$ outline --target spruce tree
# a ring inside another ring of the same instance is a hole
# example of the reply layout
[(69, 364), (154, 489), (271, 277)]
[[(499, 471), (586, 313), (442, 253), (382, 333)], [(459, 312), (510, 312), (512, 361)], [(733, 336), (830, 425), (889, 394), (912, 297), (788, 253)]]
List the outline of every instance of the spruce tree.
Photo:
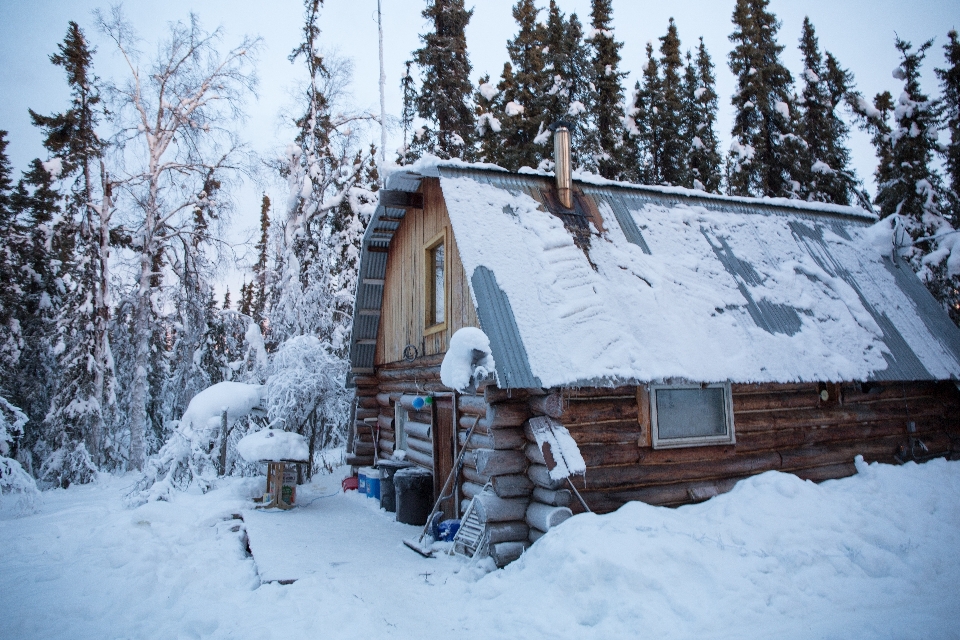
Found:
[(799, 183), (796, 179), (796, 159), (802, 146), (793, 129), (796, 108), (791, 108), (793, 77), (779, 59), (784, 48), (775, 40), (780, 23), (768, 9), (769, 0), (738, 0), (733, 14), (734, 32), (728, 38), (736, 44), (729, 56), (729, 67), (737, 77), (737, 88), (732, 100), (736, 112), (732, 131), (733, 141), (728, 159), (728, 189), (732, 195), (795, 197)]
[[(575, 13), (566, 20), (555, 0), (551, 0), (545, 27), (544, 74), (548, 84), (545, 97), (546, 109), (543, 119), (548, 125), (561, 120), (572, 125), (572, 154), (573, 166), (587, 170), (595, 170), (592, 157), (584, 152), (589, 133), (588, 118), (592, 97), (589, 86), (590, 68), (590, 53), (583, 40), (583, 28)], [(544, 159), (552, 159), (552, 152), (548, 147), (541, 152)]]
[(469, 159), (474, 130), (474, 115), (470, 100), (472, 88), (469, 78), (471, 70), (467, 49), (465, 30), (473, 12), (464, 8), (464, 0), (430, 0), (422, 13), (423, 17), (432, 23), (433, 31), (420, 36), (424, 46), (414, 52), (414, 60), (420, 69), (422, 80), (416, 103), (418, 114), (427, 123), (424, 132), (412, 145), (417, 155), (428, 152), (443, 158)]
[(614, 39), (612, 20), (612, 0), (591, 0), (591, 21), (592, 31), (587, 39), (593, 52), (590, 80), (592, 93), (591, 134), (592, 141), (588, 146), (594, 155), (599, 173), (605, 178), (616, 179), (625, 177), (629, 172), (622, 148), (624, 114), (622, 109), (623, 97), (622, 80), (627, 74), (619, 71), (621, 43)]
[(252, 317), (254, 304), (254, 286), (253, 282), (248, 283), (245, 279), (240, 289), (240, 296), (238, 306), (238, 311), (242, 314)]
[(902, 63), (894, 72), (895, 77), (904, 81), (904, 88), (893, 109), (894, 122), (890, 134), (891, 144), (890, 175), (880, 184), (876, 199), (882, 218), (897, 213), (909, 221), (911, 234), (915, 239), (929, 234), (934, 231), (926, 218), (927, 214), (940, 216), (940, 180), (931, 166), (937, 149), (938, 119), (938, 106), (923, 93), (920, 86), (920, 66), (933, 40), (927, 41), (914, 52), (910, 43), (897, 38), (896, 45), (902, 56)]
[(100, 459), (100, 441), (104, 428), (104, 404), (109, 401), (113, 375), (109, 347), (108, 323), (109, 313), (106, 298), (105, 248), (102, 244), (105, 223), (104, 199), (96, 192), (100, 186), (94, 178), (104, 146), (96, 133), (101, 100), (92, 67), (93, 50), (89, 48), (85, 36), (76, 23), (71, 22), (64, 40), (50, 59), (53, 64), (64, 68), (72, 98), (68, 111), (47, 117), (30, 111), (33, 123), (45, 132), (44, 146), (62, 164), (62, 179), (71, 189), (65, 203), (67, 219), (72, 223), (72, 251), (63, 268), (69, 274), (64, 299), (57, 316), (58, 373), (50, 410), (44, 420), (45, 441), (54, 449), (43, 465), (40, 479), (60, 486), (91, 480)]
[(951, 212), (950, 216), (953, 226), (960, 226), (960, 42), (957, 31), (951, 30), (948, 34), (948, 42), (944, 47), (947, 67), (936, 71), (941, 83), (943, 105), (946, 128), (949, 133), (949, 141), (942, 152), (948, 185), (948, 195)]
[(476, 106), (476, 125), (477, 153), (476, 157), (477, 161), (500, 164), (502, 123), (500, 119), (504, 113), (503, 96), (512, 92), (512, 68), (508, 61), (504, 68), (504, 72), (499, 85), (494, 85), (491, 81), (489, 74), (480, 78), (474, 96), (474, 102)]
[(511, 12), (518, 25), (518, 33), (506, 44), (510, 61), (505, 67), (498, 86), (500, 99), (497, 106), (503, 109), (493, 112), (501, 125), (498, 150), (494, 156), (496, 163), (512, 171), (524, 166), (536, 168), (545, 157), (552, 157), (549, 148), (544, 145), (550, 138), (547, 92), (553, 77), (546, 74), (544, 60), (545, 28), (538, 20), (539, 11), (532, 0), (519, 0)]
[(667, 33), (659, 38), (661, 43), (660, 50), (661, 55), (660, 66), (662, 73), (660, 80), (660, 95), (656, 106), (661, 136), (660, 184), (675, 186), (688, 183), (686, 158), (690, 143), (683, 122), (683, 60), (681, 55), (679, 34), (674, 19), (670, 18)]
[(56, 365), (57, 345), (56, 316), (66, 290), (62, 271), (64, 254), (69, 248), (72, 231), (69, 224), (64, 224), (60, 196), (55, 187), (58, 163), (44, 163), (35, 158), (18, 183), (11, 198), (22, 240), (17, 247), (21, 254), (15, 257), (19, 272), (15, 276), (22, 298), (15, 308), (22, 339), (22, 348), (16, 365), (17, 377), (8, 399), (24, 410), (30, 421), (23, 443), (25, 448), (32, 451), (39, 462), (56, 449), (56, 443), (44, 442), (41, 426), (50, 406), (57, 369)]
[(262, 333), (266, 336), (268, 327), (266, 320), (268, 313), (267, 305), (271, 280), (271, 273), (269, 269), (269, 248), (270, 212), (271, 202), (268, 196), (264, 193), (261, 204), (260, 227), (261, 235), (256, 245), (256, 249), (258, 258), (253, 270), (254, 278), (248, 286), (250, 311), (248, 313), (260, 327)]
[(687, 159), (688, 172), (683, 186), (713, 193), (719, 193), (722, 177), (721, 168), (722, 160), (715, 128), (718, 106), (718, 98), (715, 87), (714, 66), (701, 36), (695, 60), (688, 60), (685, 75), (684, 127), (689, 148)]
[(837, 108), (851, 89), (852, 77), (829, 53), (827, 64), (823, 61), (814, 27), (807, 16), (804, 20), (800, 46), (804, 62), (804, 69), (801, 75), (804, 85), (800, 103), (801, 113), (798, 133), (806, 144), (801, 162), (801, 189), (799, 195), (802, 199), (839, 204), (849, 204), (855, 193), (855, 182), (849, 167), (850, 153), (845, 144), (849, 129), (837, 112)]
[(652, 43), (646, 44), (646, 62), (643, 68), (641, 80), (636, 83), (633, 99), (633, 106), (624, 119), (626, 140), (621, 154), (624, 159), (622, 177), (644, 184), (661, 184), (663, 180), (663, 135), (660, 105), (662, 101), (662, 92), (658, 61), (656, 60)]
[[(931, 292), (951, 315), (955, 322), (960, 322), (960, 278), (951, 255), (957, 248), (954, 230), (943, 215), (943, 188), (941, 178), (932, 166), (939, 148), (938, 129), (941, 112), (941, 106), (923, 93), (920, 84), (920, 67), (932, 40), (926, 42), (914, 51), (910, 43), (897, 38), (896, 45), (901, 54), (901, 64), (893, 72), (894, 77), (905, 82), (902, 94), (891, 104), (878, 102), (873, 110), (866, 110), (868, 120), (881, 144), (876, 151), (882, 165), (877, 170), (878, 188), (876, 199), (881, 217), (895, 216), (896, 224), (908, 237), (895, 233), (900, 254), (906, 257)], [(888, 133), (881, 135), (885, 112), (893, 114)]]
[(410, 60), (405, 63), (405, 70), (402, 76), (400, 85), (402, 97), (401, 125), (403, 132), (403, 146), (398, 151), (397, 163), (401, 165), (410, 164), (416, 160), (416, 153), (413, 149), (414, 137), (414, 131), (413, 126), (416, 115), (416, 104), (417, 94), (411, 70), (414, 61)]
[[(18, 311), (22, 302), (22, 290), (20, 286), (19, 258), (25, 253), (23, 247), (24, 239), (20, 231), (11, 199), (13, 186), (12, 179), (12, 171), (6, 151), (8, 145), (7, 132), (0, 130), (0, 367), (5, 371), (14, 371), (19, 359), (22, 347), (22, 333), (19, 320), (20, 315)], [(13, 397), (14, 380), (12, 376), (0, 376), (0, 396), (9, 398)]]

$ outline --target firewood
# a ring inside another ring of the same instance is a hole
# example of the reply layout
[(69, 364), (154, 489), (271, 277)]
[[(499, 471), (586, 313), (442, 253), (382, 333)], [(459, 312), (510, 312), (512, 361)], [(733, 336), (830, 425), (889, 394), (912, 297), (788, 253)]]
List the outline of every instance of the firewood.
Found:
[(572, 492), (566, 489), (552, 490), (546, 489), (538, 486), (533, 488), (532, 500), (551, 506), (568, 507), (572, 504), (573, 500)]
[(552, 528), (562, 523), (573, 515), (571, 510), (566, 507), (559, 507), (551, 506), (537, 502), (531, 502), (527, 509), (525, 520), (529, 525), (542, 531), (548, 531)]

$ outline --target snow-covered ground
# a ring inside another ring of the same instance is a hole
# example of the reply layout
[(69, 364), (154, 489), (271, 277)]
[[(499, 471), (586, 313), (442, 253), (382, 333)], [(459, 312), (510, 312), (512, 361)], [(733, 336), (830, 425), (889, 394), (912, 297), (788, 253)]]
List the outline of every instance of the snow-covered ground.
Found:
[(398, 524), (362, 495), (339, 493), (339, 475), (324, 476), (298, 490), (299, 511), (250, 515), (246, 526), (276, 530), (276, 542), (263, 547), (262, 572), (298, 572), (295, 584), (262, 583), (258, 565), (245, 552), (242, 529), (232, 515), (250, 510), (249, 496), (262, 491), (262, 480), (227, 480), (209, 494), (178, 494), (174, 500), (127, 509), (121, 501), (134, 479), (104, 476), (97, 484), (44, 493), (39, 513), (17, 517), (8, 505), (0, 517), (0, 638), (482, 638), (960, 638), (960, 462), (937, 461), (901, 467), (861, 465), (857, 477), (815, 485), (774, 471), (743, 481), (731, 492), (704, 503), (672, 510), (633, 503), (610, 515), (577, 515), (553, 531), (507, 569), (491, 573), (453, 558), (423, 559), (400, 544), (418, 528)]

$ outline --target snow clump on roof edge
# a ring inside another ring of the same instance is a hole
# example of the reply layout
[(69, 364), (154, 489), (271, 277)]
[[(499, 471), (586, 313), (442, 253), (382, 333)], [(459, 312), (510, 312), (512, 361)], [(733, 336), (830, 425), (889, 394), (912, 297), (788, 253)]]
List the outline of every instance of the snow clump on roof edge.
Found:
[(441, 365), (441, 381), (447, 387), (462, 391), (469, 385), (472, 379), (477, 379), (495, 372), (495, 363), (491, 351), (489, 337), (481, 330), (474, 327), (464, 327), (459, 330), (451, 337), (449, 346)]

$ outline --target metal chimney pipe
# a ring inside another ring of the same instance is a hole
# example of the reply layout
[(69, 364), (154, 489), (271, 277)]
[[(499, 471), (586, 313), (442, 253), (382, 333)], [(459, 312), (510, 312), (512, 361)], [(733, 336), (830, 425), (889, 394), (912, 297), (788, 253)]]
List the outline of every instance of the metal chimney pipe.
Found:
[(559, 122), (554, 125), (554, 149), (555, 175), (558, 198), (561, 204), (567, 209), (573, 209), (571, 154), (571, 133), (566, 123)]

